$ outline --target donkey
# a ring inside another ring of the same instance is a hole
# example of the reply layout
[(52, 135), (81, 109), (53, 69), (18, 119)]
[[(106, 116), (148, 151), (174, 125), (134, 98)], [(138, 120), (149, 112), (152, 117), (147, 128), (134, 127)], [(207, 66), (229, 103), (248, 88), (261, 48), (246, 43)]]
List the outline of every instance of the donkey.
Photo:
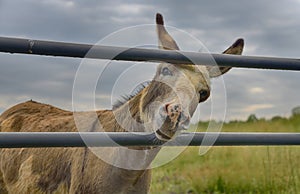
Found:
[[(104, 161), (93, 154), (89, 148), (39, 148), (1, 149), (0, 164), (2, 176), (1, 181), (1, 193), (11, 193), (15, 194), (22, 193), (59, 193), (82, 194), (113, 193), (148, 193), (151, 181), (151, 171), (148, 167), (161, 149), (157, 147), (139, 147), (127, 148), (116, 147), (101, 150), (110, 162)], [(177, 65), (165, 63), (161, 63), (158, 67), (155, 75), (152, 81), (133, 96), (129, 98), (111, 110), (102, 110), (96, 111), (97, 119), (102, 125), (91, 124), (89, 118), (81, 120), (84, 125), (89, 126), (87, 130), (94, 131), (117, 132), (128, 132), (132, 131), (145, 132), (154, 132), (156, 138), (162, 141), (168, 141), (176, 136), (178, 132), (188, 127), (191, 118), (199, 102), (205, 101), (210, 95), (210, 84), (209, 79), (220, 76), (228, 71), (231, 67), (220, 67), (220, 72), (211, 67), (190, 65)], [(5, 132), (76, 132), (77, 128), (73, 117), (74, 113), (45, 104), (32, 101), (28, 101), (17, 105), (5, 111), (0, 118), (0, 131)], [(156, 14), (156, 21), (160, 49), (180, 50), (177, 44), (165, 29), (162, 14)], [(226, 50), (223, 54), (241, 54), (245, 42), (239, 38), (235, 43)]]

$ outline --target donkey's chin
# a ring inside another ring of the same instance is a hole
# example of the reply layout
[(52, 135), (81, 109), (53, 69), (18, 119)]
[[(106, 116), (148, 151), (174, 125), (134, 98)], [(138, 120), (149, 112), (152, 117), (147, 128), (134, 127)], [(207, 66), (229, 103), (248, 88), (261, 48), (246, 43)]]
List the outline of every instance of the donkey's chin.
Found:
[(168, 141), (172, 139), (173, 138), (164, 133), (159, 129), (155, 131), (155, 134), (158, 139), (164, 141)]
[(168, 141), (176, 137), (182, 130), (186, 130), (187, 125), (186, 127), (185, 125), (183, 126), (179, 126), (177, 124), (175, 128), (167, 128), (163, 126), (163, 127), (156, 130), (155, 133), (156, 137), (160, 140), (164, 141)]

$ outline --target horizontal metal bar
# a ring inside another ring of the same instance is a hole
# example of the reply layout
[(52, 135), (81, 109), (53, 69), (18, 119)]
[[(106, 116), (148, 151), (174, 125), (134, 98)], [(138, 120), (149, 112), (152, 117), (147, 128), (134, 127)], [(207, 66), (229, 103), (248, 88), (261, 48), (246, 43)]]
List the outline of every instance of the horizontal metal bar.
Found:
[[(161, 141), (158, 141), (153, 133), (121, 133), (111, 132), (107, 133), (97, 132), (84, 132), (80, 133), (74, 132), (0, 132), (0, 148), (42, 147), (87, 147), (84, 141), (88, 142), (88, 147), (105, 147), (128, 146), (158, 146), (164, 144), (164, 146), (186, 146), (186, 142), (190, 142), (189, 146), (200, 146), (205, 135), (209, 138), (218, 136), (213, 146), (256, 146), (279, 145), (300, 145), (300, 133), (231, 133), (227, 132), (221, 133), (204, 133), (200, 132), (194, 133), (182, 133), (173, 140), (165, 144)], [(203, 145), (207, 147), (207, 144)]]
[[(40, 55), (58, 56), (65, 57), (93, 58), (102, 59), (122, 60), (127, 61), (162, 61), (177, 64), (191, 64), (192, 59), (194, 64), (203, 65), (215, 65), (212, 56), (219, 66), (228, 66), (244, 68), (257, 68), (270, 69), (293, 70), (300, 70), (300, 59), (268, 57), (247, 56), (231, 55), (190, 52), (163, 50), (153, 49), (133, 48), (106, 46), (97, 46), (86, 44), (80, 44), (61, 42), (46, 41), (15, 38), (0, 37), (0, 52), (16, 53)], [(92, 47), (93, 49), (89, 52)]]

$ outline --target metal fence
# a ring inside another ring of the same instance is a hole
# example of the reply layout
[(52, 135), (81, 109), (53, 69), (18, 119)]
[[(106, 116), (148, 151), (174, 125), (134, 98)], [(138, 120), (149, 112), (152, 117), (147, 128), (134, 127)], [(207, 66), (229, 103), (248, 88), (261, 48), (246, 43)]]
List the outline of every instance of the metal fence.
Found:
[(300, 59), (265, 57), (246, 56), (236, 55), (213, 54), (196, 52), (189, 52), (153, 49), (133, 48), (93, 45), (46, 41), (26, 39), (0, 37), (0, 52), (17, 53), (39, 55), (43, 55), (67, 57), (87, 58), (119, 60), (128, 61), (162, 61), (177, 64), (189, 64), (193, 63), (197, 65), (215, 65), (215, 61), (220, 66), (228, 66), (244, 68), (278, 69), (285, 70), (300, 70)]
[(88, 147), (105, 147), (128, 146), (162, 146), (160, 145), (169, 146), (197, 146), (201, 145), (206, 146), (212, 146), (209, 144), (202, 144), (205, 135), (212, 138), (218, 136), (214, 145), (215, 146), (253, 146), (276, 145), (300, 145), (300, 133), (234, 133), (226, 132), (217, 134), (212, 132), (208, 133), (201, 132), (193, 133), (182, 133), (173, 140), (166, 143), (162, 141), (154, 140), (155, 133), (136, 133), (114, 132), (80, 132), (82, 133), (74, 132), (2, 132), (0, 135), (0, 148), (36, 147), (86, 147), (85, 139), (88, 143)]
[[(104, 59), (131, 61), (160, 61), (169, 62), (175, 64), (196, 64), (215, 65), (214, 61), (221, 66), (229, 66), (243, 68), (277, 69), (284, 70), (300, 70), (300, 59), (265, 57), (211, 54), (191, 52), (171, 51), (151, 49), (132, 48), (105, 46), (96, 46), (85, 44), (79, 44), (15, 38), (0, 37), (0, 52), (53, 56)], [(118, 145), (125, 146), (157, 146), (161, 145), (172, 146), (186, 146), (187, 140), (191, 140), (189, 146), (200, 146), (205, 135), (214, 137), (218, 136), (214, 145), (216, 146), (277, 145), (300, 145), (300, 133), (230, 133), (226, 132), (220, 133), (183, 133), (179, 135), (173, 140), (165, 144), (161, 141), (153, 140), (154, 134), (144, 133), (112, 133), (90, 132), (79, 133), (69, 132), (2, 132), (0, 135), (0, 148), (37, 147), (83, 147), (87, 146), (83, 140), (88, 138), (89, 146), (96, 146), (109, 147)], [(88, 52), (92, 49), (92, 52)]]

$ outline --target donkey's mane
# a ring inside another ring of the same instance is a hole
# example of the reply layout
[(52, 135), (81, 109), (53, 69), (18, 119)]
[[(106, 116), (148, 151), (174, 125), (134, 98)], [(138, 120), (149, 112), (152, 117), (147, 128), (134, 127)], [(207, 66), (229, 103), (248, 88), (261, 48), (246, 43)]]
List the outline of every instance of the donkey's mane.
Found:
[(150, 81), (146, 81), (144, 82), (139, 84), (134, 90), (131, 94), (126, 94), (121, 96), (120, 99), (119, 99), (112, 105), (112, 109), (114, 110), (120, 107), (128, 101), (134, 97), (138, 94), (152, 82)]

